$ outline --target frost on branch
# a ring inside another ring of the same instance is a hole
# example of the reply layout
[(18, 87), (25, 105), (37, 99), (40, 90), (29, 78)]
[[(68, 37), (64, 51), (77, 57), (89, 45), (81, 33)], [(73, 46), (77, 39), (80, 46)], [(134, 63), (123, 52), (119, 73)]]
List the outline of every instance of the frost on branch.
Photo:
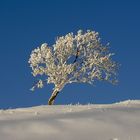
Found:
[(65, 36), (60, 37), (56, 40), (55, 44), (51, 47), (46, 43), (42, 44), (40, 48), (39, 46), (38, 48), (33, 50), (30, 57), (29, 62), (32, 69), (32, 72), (33, 76), (41, 75), (45, 75), (47, 79), (43, 80), (40, 79), (38, 83), (31, 89), (33, 89), (37, 87), (42, 88), (45, 82), (49, 83), (53, 83), (55, 86), (54, 90), (60, 91), (66, 84), (74, 82), (87, 83), (92, 84), (94, 81), (99, 80), (103, 80), (108, 81), (112, 83), (116, 83), (116, 71), (118, 66), (116, 62), (112, 60), (111, 56), (115, 54), (109, 52), (109, 50), (108, 45), (102, 45), (102, 44), (99, 37), (98, 38), (98, 33), (93, 31), (88, 31), (84, 33), (80, 30), (79, 30), (75, 36), (73, 33), (70, 33)]

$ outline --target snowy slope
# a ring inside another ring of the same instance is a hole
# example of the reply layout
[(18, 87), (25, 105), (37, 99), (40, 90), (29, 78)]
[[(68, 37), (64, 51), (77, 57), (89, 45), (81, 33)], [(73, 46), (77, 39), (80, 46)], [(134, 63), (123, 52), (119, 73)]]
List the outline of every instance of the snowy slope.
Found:
[(46, 106), (41, 106), (29, 108), (14, 109), (6, 110), (0, 110), (0, 140), (140, 140), (140, 100), (132, 101), (128, 100), (130, 101), (126, 101), (114, 104), (106, 105), (78, 105)]

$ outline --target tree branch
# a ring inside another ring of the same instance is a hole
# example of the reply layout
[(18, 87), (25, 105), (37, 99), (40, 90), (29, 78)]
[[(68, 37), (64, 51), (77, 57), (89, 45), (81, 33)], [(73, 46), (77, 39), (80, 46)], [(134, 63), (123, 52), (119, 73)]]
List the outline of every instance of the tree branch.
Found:
[[(36, 80), (34, 83), (36, 84), (33, 84), (33, 86), (30, 90), (34, 91), (34, 89), (38, 87), (38, 83), (39, 81), (38, 79), (36, 83)], [(42, 80), (43, 84), (43, 86), (46, 81), (47, 83), (47, 78), (46, 80)]]
[(74, 64), (77, 60), (79, 55), (79, 51), (77, 47), (76, 57), (75, 55), (75, 60), (73, 62)]

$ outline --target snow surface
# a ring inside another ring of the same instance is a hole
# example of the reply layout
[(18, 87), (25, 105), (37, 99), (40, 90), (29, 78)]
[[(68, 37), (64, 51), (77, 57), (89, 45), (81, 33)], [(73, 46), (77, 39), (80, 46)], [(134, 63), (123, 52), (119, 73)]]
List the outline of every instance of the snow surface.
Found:
[(129, 100), (122, 102), (113, 104), (103, 105), (94, 105), (90, 104), (86, 105), (67, 105), (41, 106), (28, 108), (24, 108), (4, 110), (0, 110), (0, 140), (140, 140), (140, 100)]

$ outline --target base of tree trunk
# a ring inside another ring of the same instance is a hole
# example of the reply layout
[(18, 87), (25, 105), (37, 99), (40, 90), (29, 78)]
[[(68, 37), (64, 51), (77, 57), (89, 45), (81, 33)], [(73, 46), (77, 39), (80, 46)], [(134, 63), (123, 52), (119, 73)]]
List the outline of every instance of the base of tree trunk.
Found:
[(59, 92), (60, 91), (54, 90), (48, 102), (48, 105), (53, 105), (54, 103), (54, 101)]

